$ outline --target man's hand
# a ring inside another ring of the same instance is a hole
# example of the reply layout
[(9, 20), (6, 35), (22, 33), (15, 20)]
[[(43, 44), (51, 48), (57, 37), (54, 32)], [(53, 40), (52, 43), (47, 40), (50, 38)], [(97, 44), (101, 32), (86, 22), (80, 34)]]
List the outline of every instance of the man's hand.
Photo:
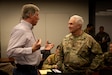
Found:
[(41, 39), (37, 40), (33, 45), (32, 48), (32, 52), (34, 52), (39, 49), (40, 49), (41, 45)]
[(57, 65), (52, 65), (52, 69), (57, 69)]
[(51, 50), (54, 46), (54, 44), (52, 44), (47, 41), (45, 46), (45, 50)]

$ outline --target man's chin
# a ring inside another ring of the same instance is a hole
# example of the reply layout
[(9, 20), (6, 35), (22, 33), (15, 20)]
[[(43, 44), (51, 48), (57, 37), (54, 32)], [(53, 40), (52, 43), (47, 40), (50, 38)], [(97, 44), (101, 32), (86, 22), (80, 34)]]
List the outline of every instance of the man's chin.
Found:
[(68, 32), (72, 33), (74, 32), (70, 31)]
[(34, 27), (36, 24), (33, 24)]

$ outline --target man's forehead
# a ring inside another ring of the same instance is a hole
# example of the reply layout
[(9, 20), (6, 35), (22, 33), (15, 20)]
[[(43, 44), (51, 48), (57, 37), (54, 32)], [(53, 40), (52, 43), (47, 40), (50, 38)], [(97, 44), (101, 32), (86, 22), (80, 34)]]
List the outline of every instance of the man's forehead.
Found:
[(69, 23), (75, 23), (76, 21), (76, 19), (72, 18), (70, 18)]

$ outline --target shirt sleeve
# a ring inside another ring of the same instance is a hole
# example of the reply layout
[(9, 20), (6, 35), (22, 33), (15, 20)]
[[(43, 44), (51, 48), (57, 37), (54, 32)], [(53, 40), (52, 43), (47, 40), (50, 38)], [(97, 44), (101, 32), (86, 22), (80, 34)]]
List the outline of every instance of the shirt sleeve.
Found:
[(52, 61), (54, 58), (54, 54), (51, 55), (49, 55), (46, 60), (45, 60), (43, 64), (42, 69), (53, 69), (56, 64), (52, 63), (56, 61)]
[(100, 67), (103, 63), (104, 58), (103, 60), (102, 57), (102, 53), (103, 55), (102, 50), (99, 44), (93, 39), (92, 44), (92, 49), (91, 50), (94, 55), (94, 58), (93, 58), (91, 63), (89, 69), (93, 71), (101, 69), (100, 68)]
[(26, 46), (26, 42), (28, 41), (25, 33), (24, 30), (16, 30), (12, 32), (9, 43), (7, 51), (7, 54), (9, 57), (20, 56), (24, 54), (31, 54), (32, 52), (32, 47), (30, 46)]
[(57, 56), (58, 62), (57, 63), (58, 69), (62, 70), (62, 68), (64, 57), (63, 49), (62, 42), (59, 46), (59, 55)]

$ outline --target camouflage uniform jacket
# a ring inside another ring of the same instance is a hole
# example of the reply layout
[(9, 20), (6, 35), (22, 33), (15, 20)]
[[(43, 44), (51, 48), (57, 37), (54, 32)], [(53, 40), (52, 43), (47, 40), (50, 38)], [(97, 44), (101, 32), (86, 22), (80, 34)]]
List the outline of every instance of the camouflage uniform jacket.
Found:
[(105, 52), (102, 57), (102, 59), (104, 60), (103, 63), (104, 61), (103, 68), (108, 67), (112, 69), (112, 52), (108, 52), (110, 51), (106, 52)]
[(45, 60), (43, 64), (42, 69), (53, 69), (54, 68), (54, 64), (55, 66), (57, 62), (57, 58), (56, 54), (52, 54), (48, 56), (46, 60)]
[(65, 36), (65, 37), (60, 45), (60, 53), (58, 57), (59, 57), (58, 63), (56, 64), (58, 64), (58, 68), (62, 70), (64, 72), (73, 72), (77, 70), (79, 71), (80, 70), (85, 70), (89, 68), (90, 69), (94, 70), (100, 66), (98, 65), (102, 62), (98, 59), (102, 58), (100, 57), (102, 53), (102, 51), (100, 45), (92, 38), (93, 37), (87, 34), (88, 33), (83, 32), (82, 35), (78, 36), (73, 36), (71, 33)]

